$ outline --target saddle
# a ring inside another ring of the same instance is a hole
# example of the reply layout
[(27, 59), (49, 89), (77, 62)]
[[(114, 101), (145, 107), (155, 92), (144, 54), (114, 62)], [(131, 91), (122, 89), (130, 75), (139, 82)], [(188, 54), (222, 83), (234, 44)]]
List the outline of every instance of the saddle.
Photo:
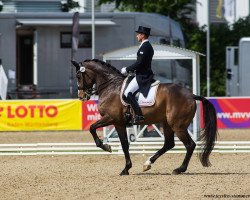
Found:
[[(148, 94), (146, 98), (139, 92), (137, 92), (136, 97), (138, 103), (140, 107), (146, 107), (153, 106), (155, 104), (157, 89), (158, 91), (158, 87), (160, 83), (160, 81), (159, 80), (155, 80), (151, 85), (151, 87)], [(124, 95), (123, 94), (128, 85), (134, 77), (135, 76), (128, 76), (124, 81), (122, 87), (120, 95), (121, 101), (124, 106), (128, 106), (128, 105), (124, 99)]]
[[(159, 84), (161, 83), (159, 82), (161, 81), (157, 80), (152, 83), (148, 94), (146, 98), (139, 92), (138, 91), (135, 97), (140, 107), (147, 107), (152, 106), (155, 104), (156, 96)], [(133, 121), (132, 119), (133, 113), (132, 115), (133, 110), (129, 104), (124, 100), (125, 96), (123, 94), (128, 85), (134, 77), (135, 76), (128, 76), (124, 81), (122, 87), (120, 95), (120, 98), (123, 105), (127, 107), (127, 109), (125, 113), (124, 113), (126, 121), (126, 124), (129, 126), (133, 125), (132, 122)]]

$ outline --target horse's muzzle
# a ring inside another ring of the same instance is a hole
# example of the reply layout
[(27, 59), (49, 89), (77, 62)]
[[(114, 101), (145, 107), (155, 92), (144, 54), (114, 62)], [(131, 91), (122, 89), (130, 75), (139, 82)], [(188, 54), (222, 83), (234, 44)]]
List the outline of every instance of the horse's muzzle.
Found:
[(78, 90), (78, 96), (79, 100), (84, 101), (84, 102), (89, 100), (90, 98), (90, 96), (86, 94), (83, 90)]
[(87, 97), (81, 98), (78, 99), (84, 102), (88, 101), (90, 99), (87, 95)]

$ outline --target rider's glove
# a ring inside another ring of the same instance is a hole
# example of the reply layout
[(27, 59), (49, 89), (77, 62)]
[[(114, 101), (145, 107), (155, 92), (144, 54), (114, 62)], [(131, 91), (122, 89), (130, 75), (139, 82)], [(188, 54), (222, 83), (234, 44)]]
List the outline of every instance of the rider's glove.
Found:
[(124, 67), (121, 69), (121, 73), (124, 75), (126, 75), (127, 74), (126, 67)]

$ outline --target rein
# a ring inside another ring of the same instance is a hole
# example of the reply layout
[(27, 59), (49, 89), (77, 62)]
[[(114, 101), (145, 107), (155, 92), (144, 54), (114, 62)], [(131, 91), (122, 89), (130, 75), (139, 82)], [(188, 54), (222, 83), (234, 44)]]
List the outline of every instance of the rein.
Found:
[[(97, 87), (93, 86), (95, 85), (97, 86), (95, 80), (88, 74), (84, 71), (86, 70), (84, 66), (83, 65), (83, 63), (74, 63), (75, 66), (80, 67), (77, 69), (79, 69), (77, 73), (79, 73), (79, 70), (81, 73), (85, 73), (87, 75), (85, 80), (85, 78), (83, 78), (82, 82), (83, 84), (80, 88), (78, 85), (78, 90), (82, 90), (86, 96), (90, 98), (93, 95), (98, 93), (99, 95), (101, 92), (106, 86), (114, 81), (114, 79), (109, 77), (108, 80), (103, 80), (105, 81), (97, 85), (99, 86)], [(120, 72), (120, 71), (115, 68), (112, 66), (106, 63), (96, 59), (93, 59), (92, 62), (93, 61), (102, 65), (103, 66), (108, 67), (106, 68), (111, 70), (107, 70), (107, 73), (111, 74), (111, 72), (116, 72), (118, 75), (123, 76)], [(86, 79), (88, 79), (87, 78), (92, 81), (90, 82), (94, 84), (92, 86), (88, 86)], [(83, 62), (92, 61), (90, 60), (86, 60), (86, 61)], [(84, 67), (82, 70), (81, 72), (81, 67), (83, 67)], [(83, 75), (82, 75), (83, 77), (85, 76)]]
[[(90, 97), (95, 94), (97, 94), (97, 91), (99, 94), (101, 90), (105, 88), (106, 84), (110, 82), (111, 81), (113, 80), (111, 79), (110, 79), (104, 82), (99, 85), (99, 88), (95, 89), (96, 88), (92, 86), (90, 87), (85, 86), (87, 85), (85, 80), (83, 78), (83, 86), (81, 87), (78, 86), (78, 90), (84, 90), (84, 93), (89, 97)], [(86, 73), (85, 73), (87, 76), (91, 81), (92, 82), (94, 82), (94, 80)]]

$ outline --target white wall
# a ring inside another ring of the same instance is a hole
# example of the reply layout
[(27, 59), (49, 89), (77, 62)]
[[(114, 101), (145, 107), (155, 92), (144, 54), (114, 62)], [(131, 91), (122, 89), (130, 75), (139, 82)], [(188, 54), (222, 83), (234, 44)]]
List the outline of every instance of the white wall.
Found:
[(250, 12), (249, 11), (249, 0), (236, 0), (236, 20), (240, 19), (239, 18), (248, 16)]
[[(198, 23), (199, 23), (199, 26), (207, 25), (207, 5), (208, 0), (198, 0), (197, 7), (196, 5), (197, 10), (197, 14), (196, 18)], [(248, 16), (250, 12), (249, 9), (249, 2), (250, 0), (235, 0), (236, 6), (236, 21), (240, 18)], [(233, 19), (229, 21), (229, 23), (233, 23), (234, 21)]]
[(199, 24), (200, 27), (204, 25), (207, 25), (207, 0), (198, 0), (197, 3), (196, 8), (197, 12), (196, 19)]

